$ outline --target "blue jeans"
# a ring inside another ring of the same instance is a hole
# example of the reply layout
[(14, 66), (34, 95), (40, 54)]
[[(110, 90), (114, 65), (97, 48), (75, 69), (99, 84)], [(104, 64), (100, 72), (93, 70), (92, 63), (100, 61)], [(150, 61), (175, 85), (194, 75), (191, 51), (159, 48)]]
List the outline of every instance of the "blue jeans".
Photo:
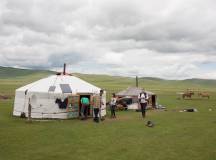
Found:
[(94, 108), (94, 120), (95, 122), (99, 122), (99, 108)]
[(84, 104), (82, 104), (81, 109), (81, 118), (85, 119), (84, 118), (86, 119), (87, 117), (87, 113), (88, 105)]

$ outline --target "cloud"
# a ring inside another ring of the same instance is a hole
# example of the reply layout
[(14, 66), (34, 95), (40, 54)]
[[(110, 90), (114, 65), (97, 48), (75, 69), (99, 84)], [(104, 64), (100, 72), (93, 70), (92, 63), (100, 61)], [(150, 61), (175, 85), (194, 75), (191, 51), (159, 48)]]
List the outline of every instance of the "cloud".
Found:
[(78, 63), (81, 62), (86, 58), (88, 58), (81, 55), (83, 54), (73, 53), (62, 53), (60, 54), (51, 54), (48, 58), (48, 63), (50, 67), (60, 67), (65, 63), (72, 65), (76, 64), (80, 64)]
[(102, 56), (104, 57), (100, 57), (97, 59), (98, 63), (103, 64), (117, 65), (121, 64), (124, 56), (125, 55), (113, 52), (110, 52), (106, 53)]
[(48, 1), (38, 0), (21, 0), (17, 1), (11, 0), (0, 0), (0, 65), (33, 68), (59, 69), (65, 61), (70, 65), (68, 69), (74, 72), (97, 73), (132, 76), (136, 75), (145, 76), (153, 76), (172, 79), (179, 79), (195, 77), (202, 78), (215, 78), (215, 66), (211, 64), (212, 69), (203, 66), (203, 64), (216, 63), (216, 20), (216, 2), (213, 0), (170, 0), (158, 1), (136, 0), (132, 1), (128, 0), (82, 0), (78, 1), (62, 0), (61, 1), (55, 0)]

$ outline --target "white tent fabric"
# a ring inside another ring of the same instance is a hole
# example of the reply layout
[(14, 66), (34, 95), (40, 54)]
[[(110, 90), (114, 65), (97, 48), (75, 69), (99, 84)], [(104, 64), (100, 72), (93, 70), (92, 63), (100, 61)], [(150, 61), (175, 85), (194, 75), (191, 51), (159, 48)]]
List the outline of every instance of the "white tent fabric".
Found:
[[(20, 116), (23, 111), (27, 116), (28, 110), (29, 98), (32, 108), (32, 118), (52, 118), (67, 119), (67, 114), (66, 109), (60, 109), (58, 105), (55, 102), (56, 98), (61, 98), (62, 100), (68, 96), (68, 95), (83, 94), (91, 95), (95, 94), (99, 94), (101, 89), (93, 85), (74, 76), (66, 75), (54, 75), (37, 81), (17, 89), (15, 94), (15, 98), (13, 114), (15, 116)], [(106, 92), (104, 92), (103, 97), (104, 104), (102, 107), (101, 115), (104, 116), (106, 115)], [(72, 90), (72, 93), (67, 92)]]

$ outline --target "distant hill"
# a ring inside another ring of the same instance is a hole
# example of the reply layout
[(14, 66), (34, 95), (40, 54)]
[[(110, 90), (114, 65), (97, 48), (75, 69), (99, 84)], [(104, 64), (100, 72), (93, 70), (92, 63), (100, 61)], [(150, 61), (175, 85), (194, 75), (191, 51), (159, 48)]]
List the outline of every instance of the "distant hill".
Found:
[[(148, 90), (155, 91), (166, 90), (181, 91), (186, 89), (189, 88), (197, 90), (215, 90), (216, 88), (216, 80), (202, 79), (197, 79), (175, 80), (167, 80), (158, 78), (150, 77), (140, 77), (139, 80), (139, 87), (142, 87)], [(135, 86), (136, 82), (135, 81), (135, 77), (112, 76), (108, 75), (87, 74), (73, 73), (74, 75), (95, 85), (102, 88), (106, 89), (110, 89), (114, 92), (124, 89), (130, 86)], [(8, 67), (0, 67), (0, 80), (12, 81), (17, 80), (15, 81), (20, 82), (20, 86), (36, 80), (49, 75), (55, 74), (55, 72), (51, 71), (41, 70), (37, 70), (23, 69)], [(18, 81), (18, 79), (22, 79), (22, 81)]]
[(27, 76), (35, 74), (42, 74), (46, 75), (46, 74), (48, 75), (53, 73), (52, 71), (38, 70), (24, 69), (16, 68), (8, 67), (4, 67), (0, 66), (0, 79), (11, 78), (20, 77)]
[(139, 79), (148, 80), (157, 81), (161, 81), (166, 79), (152, 77), (141, 77)]
[[(139, 80), (139, 87), (142, 87), (148, 90), (156, 91), (161, 90), (171, 90), (182, 91), (188, 89), (188, 88), (196, 90), (212, 90), (216, 89), (216, 80), (202, 79), (196, 79), (176, 80), (169, 80), (151, 77), (140, 77)], [(117, 89), (117, 90), (125, 88), (131, 86), (135, 86), (136, 82), (135, 77), (125, 77), (119, 76), (99, 75), (85, 74), (75, 73), (75, 75), (83, 79), (100, 87), (105, 88), (112, 88), (113, 90)]]

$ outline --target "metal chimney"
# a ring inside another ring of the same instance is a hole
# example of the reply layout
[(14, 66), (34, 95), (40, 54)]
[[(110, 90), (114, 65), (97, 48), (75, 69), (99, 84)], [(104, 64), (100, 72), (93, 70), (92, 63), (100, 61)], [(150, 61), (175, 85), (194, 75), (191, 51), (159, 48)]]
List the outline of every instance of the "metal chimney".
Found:
[(63, 74), (64, 76), (66, 73), (66, 63), (64, 63)]

